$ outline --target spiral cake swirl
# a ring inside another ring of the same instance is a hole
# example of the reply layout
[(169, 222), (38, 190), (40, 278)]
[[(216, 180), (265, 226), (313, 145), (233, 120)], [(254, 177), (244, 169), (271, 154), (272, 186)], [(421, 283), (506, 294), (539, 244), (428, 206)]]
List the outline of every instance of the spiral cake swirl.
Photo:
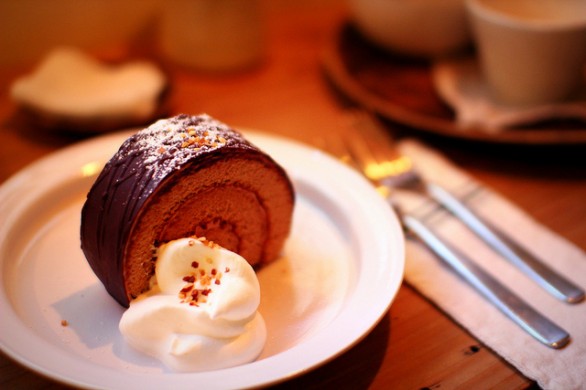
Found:
[(250, 143), (239, 133), (222, 123), (206, 115), (191, 116), (181, 115), (160, 121), (128, 138), (105, 166), (88, 194), (81, 214), (81, 247), (91, 267), (111, 295), (126, 308), (132, 299), (148, 289), (154, 270), (157, 245), (176, 239), (191, 236), (203, 237), (241, 255), (253, 266), (272, 261), (278, 257), (290, 230), (294, 200), (293, 187), (284, 170), (269, 156)]

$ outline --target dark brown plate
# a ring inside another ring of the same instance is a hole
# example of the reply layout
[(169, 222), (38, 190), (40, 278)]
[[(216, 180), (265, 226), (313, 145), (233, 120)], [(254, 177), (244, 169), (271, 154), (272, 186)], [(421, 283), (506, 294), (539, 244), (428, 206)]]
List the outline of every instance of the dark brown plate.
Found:
[(497, 143), (553, 145), (586, 143), (586, 124), (580, 121), (560, 120), (553, 120), (528, 126), (511, 128), (494, 134), (478, 129), (468, 129), (464, 131), (457, 127), (453, 110), (442, 101), (435, 91), (431, 74), (431, 62), (426, 60), (402, 57), (381, 49), (371, 44), (350, 24), (344, 24), (336, 36), (327, 46), (322, 60), (325, 71), (333, 83), (344, 94), (356, 103), (373, 111), (385, 118), (411, 128), (450, 137)]

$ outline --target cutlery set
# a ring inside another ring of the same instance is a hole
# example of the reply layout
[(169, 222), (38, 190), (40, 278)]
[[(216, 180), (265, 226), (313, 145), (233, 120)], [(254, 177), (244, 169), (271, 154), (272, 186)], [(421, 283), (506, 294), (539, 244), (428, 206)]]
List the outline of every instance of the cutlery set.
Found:
[(400, 189), (414, 191), (437, 203), (457, 218), (497, 253), (516, 267), (553, 296), (567, 303), (577, 303), (583, 301), (585, 294), (583, 290), (556, 272), (515, 242), (513, 238), (508, 236), (482, 219), (461, 200), (444, 188), (421, 177), (408, 157), (401, 155), (396, 148), (374, 114), (364, 111), (355, 111), (350, 114), (352, 131), (334, 140), (328, 140), (327, 147), (328, 151), (355, 168), (371, 181), (394, 209), (408, 235), (421, 241), (439, 258), (451, 267), (456, 273), (509, 318), (536, 339), (554, 349), (564, 348), (570, 341), (570, 335), (565, 330), (543, 315), (455, 248), (442, 241), (424, 221), (411, 213), (404, 212), (394, 199), (394, 189)]

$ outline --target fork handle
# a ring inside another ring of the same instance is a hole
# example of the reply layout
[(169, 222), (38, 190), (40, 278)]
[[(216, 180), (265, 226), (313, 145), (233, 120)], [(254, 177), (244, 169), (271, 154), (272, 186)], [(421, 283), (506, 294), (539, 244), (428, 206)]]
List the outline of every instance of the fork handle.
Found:
[(426, 226), (419, 220), (409, 215), (402, 215), (403, 223), (409, 231), (423, 242), (439, 257), (452, 267), (455, 272), (470, 284), (509, 318), (536, 339), (548, 346), (555, 349), (563, 348), (570, 340), (570, 335), (563, 329), (544, 316), (499, 282), (463, 255), (443, 242)]
[(569, 303), (577, 303), (584, 299), (585, 294), (583, 290), (556, 272), (517, 244), (503, 233), (480, 218), (462, 202), (442, 187), (430, 182), (427, 186), (427, 191), (432, 198), (454, 214), (498, 253), (520, 269), (532, 279), (556, 297)]

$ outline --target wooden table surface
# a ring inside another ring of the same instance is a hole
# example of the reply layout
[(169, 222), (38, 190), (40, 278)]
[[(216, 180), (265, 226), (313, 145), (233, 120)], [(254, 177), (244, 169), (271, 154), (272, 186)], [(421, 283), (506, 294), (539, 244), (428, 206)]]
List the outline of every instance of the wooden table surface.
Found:
[[(262, 65), (248, 71), (234, 74), (215, 75), (169, 66), (172, 83), (171, 114), (206, 112), (232, 125), (251, 128), (285, 136), (315, 145), (323, 133), (335, 133), (341, 124), (346, 103), (328, 82), (320, 65), (320, 54), (347, 16), (345, 8), (334, 1), (323, 5), (306, 5), (271, 11), (268, 20), (266, 57)], [(404, 282), (390, 310), (368, 336), (350, 350), (319, 368), (279, 385), (294, 388), (305, 387), (430, 389), (463, 387), (468, 388), (527, 388), (535, 385), (471, 335), (411, 287)], [(400, 133), (413, 135), (441, 151), (479, 180), (513, 200), (536, 219), (586, 250), (586, 177), (584, 149), (580, 147), (527, 147), (502, 146), (437, 137), (402, 129)], [(5, 67), (0, 70), (0, 183), (4, 181), (31, 162), (77, 140), (76, 136), (51, 135), (25, 127), (15, 114), (16, 107), (9, 97), (9, 88), (12, 81), (30, 69)], [(0, 354), (0, 388), (62, 388), (59, 384), (36, 374)], [(152, 54), (147, 47), (137, 49), (140, 54)], [(399, 129), (390, 124), (392, 132)], [(136, 53), (136, 47), (127, 51)]]

